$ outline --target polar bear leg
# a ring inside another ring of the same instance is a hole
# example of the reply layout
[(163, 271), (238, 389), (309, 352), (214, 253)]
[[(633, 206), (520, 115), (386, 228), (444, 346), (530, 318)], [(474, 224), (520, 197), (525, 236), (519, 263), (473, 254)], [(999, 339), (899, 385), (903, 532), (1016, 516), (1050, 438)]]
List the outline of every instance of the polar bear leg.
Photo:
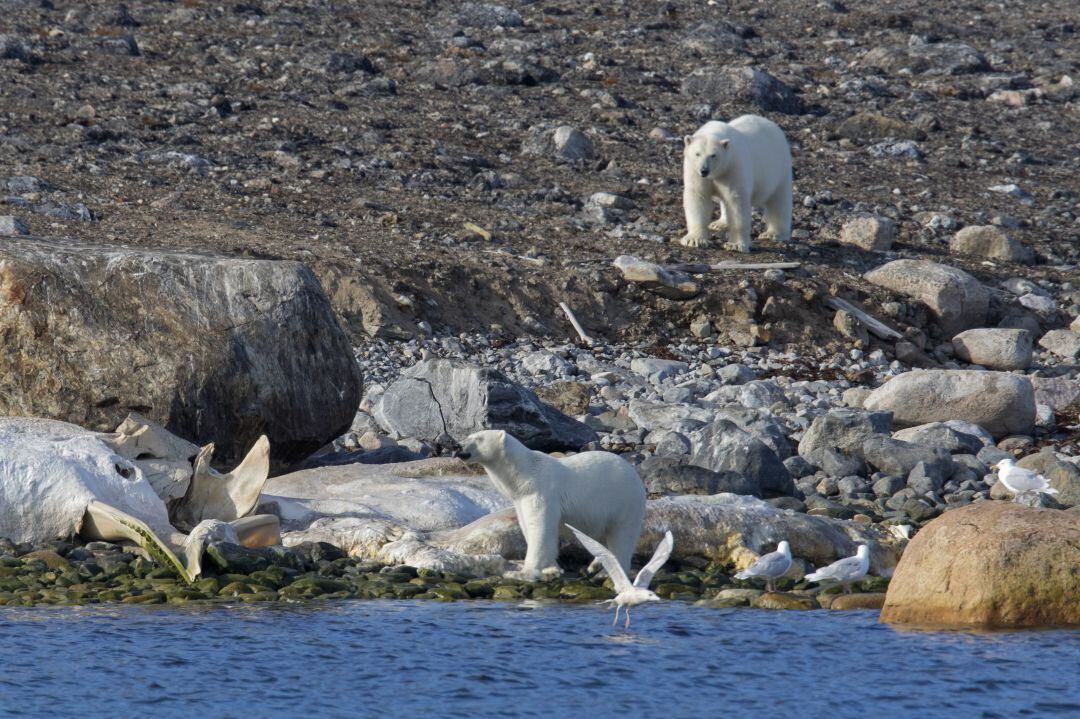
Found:
[(615, 555), (625, 570), (629, 573), (632, 558), (641, 532), (643, 517), (643, 511), (640, 516), (632, 519), (628, 518), (623, 522), (609, 531), (604, 539), (604, 543)]
[(791, 235), (792, 211), (792, 192), (789, 184), (777, 189), (771, 198), (763, 205), (763, 212), (767, 225), (767, 230), (762, 234), (762, 239), (771, 239), (780, 242), (789, 242)]
[(520, 578), (532, 581), (542, 579), (546, 574), (559, 573), (557, 562), (561, 509), (558, 505), (558, 497), (554, 498), (553, 502), (537, 493), (523, 498), (515, 503), (518, 517), (518, 522), (526, 540), (527, 550)]
[(724, 246), (728, 248), (740, 252), (751, 252), (751, 237), (750, 232), (752, 220), (752, 209), (749, 196), (735, 193), (728, 190), (722, 194), (723, 202), (727, 209), (728, 231), (728, 240)]
[(699, 182), (695, 179), (687, 179), (685, 184), (683, 201), (687, 232), (679, 241), (685, 246), (692, 247), (702, 247), (709, 245), (709, 223), (714, 209), (711, 192), (711, 188), (701, 188)]
[(728, 225), (727, 212), (726, 207), (721, 197), (713, 197), (714, 201), (720, 208), (720, 218), (709, 224), (709, 230), (714, 231), (721, 232), (727, 229)]

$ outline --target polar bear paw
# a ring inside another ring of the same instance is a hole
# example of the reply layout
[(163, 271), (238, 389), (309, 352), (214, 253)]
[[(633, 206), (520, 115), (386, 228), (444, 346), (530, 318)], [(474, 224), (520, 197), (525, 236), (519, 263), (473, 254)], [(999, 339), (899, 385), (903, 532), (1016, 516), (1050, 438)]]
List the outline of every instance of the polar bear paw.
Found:
[(732, 240), (725, 243), (724, 247), (729, 250), (742, 253), (747, 253), (751, 252), (751, 244), (748, 242)]
[(563, 575), (563, 570), (556, 565), (552, 565), (541, 570), (531, 569), (524, 569), (504, 573), (503, 577), (509, 579), (531, 582), (548, 581), (555, 579)]
[(712, 231), (722, 231), (727, 229), (728, 225), (726, 218), (720, 218), (709, 224), (709, 229)]
[(709, 244), (709, 240), (708, 236), (694, 235), (689, 234), (683, 236), (679, 241), (682, 245), (689, 247), (704, 247)]

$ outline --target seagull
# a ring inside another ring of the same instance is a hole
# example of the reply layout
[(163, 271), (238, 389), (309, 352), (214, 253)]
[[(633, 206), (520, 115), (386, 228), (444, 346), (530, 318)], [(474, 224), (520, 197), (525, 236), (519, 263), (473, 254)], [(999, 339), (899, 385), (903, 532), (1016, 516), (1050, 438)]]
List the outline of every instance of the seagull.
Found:
[(673, 548), (673, 537), (671, 532), (667, 531), (648, 563), (639, 571), (632, 584), (615, 555), (602, 544), (567, 523), (566, 526), (571, 530), (585, 548), (598, 559), (613, 581), (617, 593), (613, 601), (617, 607), (612, 626), (616, 626), (620, 608), (626, 606), (625, 619), (625, 628), (629, 628), (630, 621), (629, 608), (643, 603), (660, 601), (660, 597), (647, 588), (657, 570), (668, 560)]
[(858, 547), (855, 556), (841, 559), (806, 576), (805, 580), (814, 582), (833, 581), (838, 582), (842, 585), (845, 594), (850, 594), (850, 584), (863, 578), (869, 570), (869, 546), (861, 543)]
[(773, 591), (773, 583), (775, 579), (784, 575), (791, 566), (792, 560), (789, 543), (781, 540), (776, 551), (762, 556), (751, 566), (735, 575), (736, 579), (744, 580), (753, 577), (765, 577), (768, 591)]
[(1058, 490), (1051, 487), (1048, 480), (1042, 475), (1034, 471), (1018, 467), (1012, 458), (1005, 458), (990, 468), (997, 471), (1000, 480), (1008, 490), (1015, 495), (1014, 501), (1020, 502), (1023, 495), (1042, 493), (1049, 494), (1057, 494)]

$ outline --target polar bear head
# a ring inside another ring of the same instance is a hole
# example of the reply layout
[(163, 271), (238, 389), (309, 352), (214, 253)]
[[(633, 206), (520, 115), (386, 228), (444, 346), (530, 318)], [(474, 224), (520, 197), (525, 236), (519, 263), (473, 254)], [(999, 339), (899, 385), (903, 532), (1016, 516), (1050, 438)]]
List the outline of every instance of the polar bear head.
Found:
[(695, 170), (702, 177), (716, 177), (722, 174), (730, 162), (730, 139), (714, 134), (696, 134), (692, 136), (684, 136), (684, 165)]
[(484, 430), (472, 434), (466, 439), (461, 448), (455, 455), (462, 459), (482, 464), (492, 463), (505, 457), (507, 453), (507, 445), (511, 438), (503, 430)]

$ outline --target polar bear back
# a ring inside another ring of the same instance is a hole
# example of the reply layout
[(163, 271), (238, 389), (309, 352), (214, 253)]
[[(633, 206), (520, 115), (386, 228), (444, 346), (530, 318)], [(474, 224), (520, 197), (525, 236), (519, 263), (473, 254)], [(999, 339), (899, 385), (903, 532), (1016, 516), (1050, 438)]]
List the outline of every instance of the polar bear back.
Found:
[(710, 121), (701, 126), (695, 134), (711, 136), (719, 140), (732, 138), (733, 133), (739, 134), (739, 141), (732, 144), (733, 150), (741, 155), (737, 160), (737, 165), (742, 169), (752, 168), (752, 203), (756, 206), (768, 199), (777, 189), (790, 182), (792, 165), (789, 145), (781, 127), (766, 118), (754, 115), (744, 115), (734, 119), (730, 122)]
[(623, 459), (609, 452), (590, 451), (563, 458), (548, 458), (560, 465), (563, 521), (594, 537), (603, 536), (617, 523), (639, 524), (643, 521), (646, 498), (644, 485), (633, 466)]

